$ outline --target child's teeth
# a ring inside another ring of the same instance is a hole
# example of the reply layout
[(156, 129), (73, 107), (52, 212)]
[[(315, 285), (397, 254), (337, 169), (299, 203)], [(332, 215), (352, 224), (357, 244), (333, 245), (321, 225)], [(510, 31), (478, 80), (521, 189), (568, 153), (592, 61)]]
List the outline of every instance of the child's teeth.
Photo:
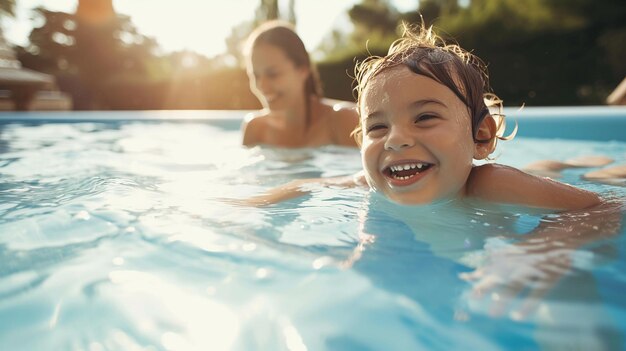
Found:
[(390, 167), (392, 171), (396, 172), (398, 171), (414, 169), (421, 169), (425, 167), (425, 164), (421, 163), (413, 163), (409, 164), (399, 165), (392, 166)]

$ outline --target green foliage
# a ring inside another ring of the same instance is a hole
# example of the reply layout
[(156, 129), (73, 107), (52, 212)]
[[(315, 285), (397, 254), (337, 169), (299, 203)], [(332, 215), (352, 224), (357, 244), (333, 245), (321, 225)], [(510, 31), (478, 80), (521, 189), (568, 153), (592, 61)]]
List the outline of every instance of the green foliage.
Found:
[[(401, 13), (392, 7), (389, 0), (363, 0), (347, 11), (354, 28), (350, 32), (330, 31), (318, 50), (325, 58), (317, 64), (327, 97), (353, 100), (352, 88), (355, 63), (370, 55), (384, 55), (392, 41), (398, 38), (400, 21), (415, 23), (422, 21), (435, 26), (437, 32), (472, 51), (489, 64), (492, 88), (509, 105), (563, 105), (602, 104), (609, 93), (626, 75), (626, 2), (620, 0), (472, 0), (464, 8), (455, 0), (421, 0), (417, 10)], [(138, 33), (129, 17), (119, 16), (103, 27), (91, 27), (78, 21), (73, 15), (39, 8), (35, 13), (43, 24), (30, 33), (30, 45), (16, 50), (23, 66), (55, 75), (62, 90), (72, 93), (78, 108), (146, 109), (167, 108), (258, 108), (258, 103), (248, 88), (248, 81), (241, 64), (241, 44), (256, 25), (262, 21), (279, 15), (276, 0), (261, 0), (257, 17), (244, 21), (233, 29), (232, 34), (227, 40), (228, 53), (211, 60), (188, 51), (161, 56), (156, 53), (157, 42)], [(0, 1), (0, 10), (11, 15), (15, 1)], [(289, 19), (296, 21), (291, 0)]]
[[(325, 60), (318, 65), (327, 90), (342, 98), (351, 97), (344, 81), (347, 76), (340, 74), (338, 66), (345, 72), (353, 73), (355, 58), (363, 54), (366, 38), (370, 53), (380, 55), (399, 34), (390, 30), (399, 22), (419, 23), (422, 19), (428, 24), (433, 24), (439, 34), (473, 52), (489, 64), (492, 88), (509, 105), (562, 105), (603, 104), (607, 95), (626, 75), (626, 2), (618, 0), (473, 0), (465, 7), (459, 6), (457, 0), (421, 0), (419, 10), (405, 13), (395, 13), (393, 9), (383, 10), (379, 1), (365, 0), (351, 8), (349, 13), (355, 27), (354, 32), (346, 36), (335, 36), (330, 42), (339, 43), (333, 46), (327, 43), (323, 50), (326, 54)], [(328, 87), (341, 86), (341, 92)]]
[(260, 0), (260, 4), (256, 11), (256, 20), (261, 21), (272, 20), (280, 18), (280, 14), (278, 4), (278, 0)]
[(354, 28), (349, 40), (354, 47), (360, 47), (364, 48), (371, 44), (376, 47), (384, 43), (391, 42), (397, 35), (396, 30), (398, 22), (398, 12), (390, 4), (388, 0), (364, 0), (361, 4), (357, 4), (347, 11)]
[(78, 56), (76, 52), (76, 41), (74, 35), (74, 31), (77, 25), (74, 16), (66, 13), (50, 11), (38, 7), (35, 11), (35, 15), (43, 18), (45, 24), (32, 30), (29, 36), (30, 43), (26, 48), (17, 48), (17, 56), (25, 67), (52, 74), (57, 74), (64, 71), (66, 72), (77, 73), (77, 68), (75, 64)]
[(626, 27), (624, 28), (610, 29), (602, 33), (598, 38), (598, 42), (599, 48), (606, 53), (606, 60), (611, 68), (612, 72), (615, 77), (626, 77)]
[(387, 52), (389, 45), (399, 36), (397, 31), (400, 14), (387, 0), (365, 0), (348, 10), (348, 15), (355, 29), (350, 33), (341, 33), (337, 31), (332, 31), (318, 51), (324, 53), (325, 57), (323, 61), (318, 63), (318, 68), (326, 96), (344, 100), (354, 100), (353, 87), (354, 68), (356, 63), (371, 55), (383, 55)]
[(468, 7), (457, 12), (453, 15), (441, 17), (436, 24), (443, 32), (447, 33), (467, 49), (472, 50), (489, 64), (492, 87), (508, 104), (554, 105), (603, 104), (606, 94), (624, 78), (623, 59), (624, 41), (622, 36), (626, 26), (622, 19), (626, 17), (626, 2), (614, 0), (529, 0), (525, 1), (505, 0), (473, 0)]

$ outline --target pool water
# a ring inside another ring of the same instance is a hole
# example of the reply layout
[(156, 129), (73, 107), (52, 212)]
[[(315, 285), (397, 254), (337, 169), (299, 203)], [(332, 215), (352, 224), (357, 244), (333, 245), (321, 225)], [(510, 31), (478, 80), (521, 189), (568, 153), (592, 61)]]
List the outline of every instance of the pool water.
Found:
[[(120, 112), (9, 116), (0, 123), (0, 350), (438, 350), (559, 349), (614, 350), (626, 348), (626, 229), (611, 231), (624, 217), (624, 207), (612, 214), (584, 212), (565, 216), (535, 210), (502, 206), (440, 204), (410, 207), (395, 205), (364, 189), (317, 188), (309, 195), (264, 208), (241, 206), (230, 200), (246, 198), (293, 179), (351, 174), (360, 169), (359, 151), (341, 147), (288, 150), (265, 147), (241, 148), (238, 128), (243, 112)], [(520, 137), (499, 144), (497, 162), (518, 167), (543, 158), (562, 160), (583, 155), (600, 154), (612, 157), (617, 165), (626, 163), (626, 141), (534, 138), (520, 133)], [(521, 255), (517, 244), (531, 237), (538, 226), (549, 227), (568, 220), (591, 223), (594, 216), (602, 219), (593, 223), (595, 238), (571, 249), (568, 239), (557, 240), (551, 249), (541, 250), (541, 242), (532, 242), (533, 253)], [(618, 199), (626, 199), (626, 188), (581, 180), (586, 169), (564, 170), (562, 181)], [(477, 290), (481, 281), (466, 278), (481, 268), (496, 279)]]

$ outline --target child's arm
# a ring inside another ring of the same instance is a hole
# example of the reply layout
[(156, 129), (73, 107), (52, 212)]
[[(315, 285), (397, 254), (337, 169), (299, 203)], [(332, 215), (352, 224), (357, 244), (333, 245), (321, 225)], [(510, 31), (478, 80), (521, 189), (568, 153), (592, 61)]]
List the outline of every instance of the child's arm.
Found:
[(467, 188), (468, 195), (486, 201), (557, 210), (577, 210), (587, 208), (601, 204), (602, 200), (597, 194), (546, 178), (531, 175), (512, 167), (495, 164), (487, 164), (474, 167), (468, 179)]
[(265, 206), (274, 204), (305, 195), (311, 192), (311, 187), (316, 185), (327, 186), (336, 186), (349, 188), (364, 184), (365, 182), (361, 171), (354, 175), (343, 176), (327, 178), (320, 178), (298, 179), (277, 187), (273, 188), (262, 194), (248, 199), (234, 201), (235, 203), (244, 205), (255, 206)]
[(564, 211), (558, 217), (543, 220), (537, 228), (523, 237), (523, 241), (490, 252), (487, 264), (470, 273), (462, 274), (461, 278), (473, 282), (474, 297), (496, 294), (489, 312), (495, 315), (501, 315), (511, 306), (514, 299), (528, 288), (528, 293), (517, 310), (511, 312), (511, 318), (524, 318), (531, 314), (542, 301), (542, 297), (556, 285), (562, 276), (570, 272), (572, 255), (582, 247), (599, 240), (606, 239), (618, 233), (621, 225), (621, 212), (624, 206), (621, 202), (603, 201), (597, 194), (546, 178), (531, 175), (511, 167), (494, 164), (490, 164), (474, 168), (468, 180), (468, 195), (488, 201)]
[(459, 275), (462, 279), (473, 282), (473, 297), (489, 296), (495, 292), (498, 298), (494, 298), (490, 313), (494, 315), (501, 315), (513, 305), (513, 300), (527, 290), (528, 294), (511, 314), (512, 318), (524, 318), (533, 313), (542, 301), (542, 297), (547, 293), (559, 282), (560, 278), (570, 272), (572, 263), (572, 256), (582, 247), (597, 241), (610, 238), (619, 233), (624, 205), (621, 201), (606, 201), (600, 204), (584, 210), (564, 212), (557, 217), (545, 220), (531, 233), (524, 236), (522, 241), (503, 248), (497, 248), (490, 252), (488, 263), (471, 272)]

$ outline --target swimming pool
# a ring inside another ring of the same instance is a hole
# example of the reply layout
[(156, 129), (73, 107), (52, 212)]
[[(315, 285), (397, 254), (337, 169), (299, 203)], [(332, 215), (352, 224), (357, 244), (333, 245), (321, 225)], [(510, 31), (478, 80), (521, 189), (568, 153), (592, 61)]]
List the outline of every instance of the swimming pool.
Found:
[[(362, 189), (318, 189), (310, 195), (265, 208), (247, 208), (224, 200), (250, 196), (292, 179), (349, 174), (361, 168), (357, 150), (338, 147), (291, 150), (240, 147), (238, 128), (243, 111), (146, 111), (142, 112), (10, 113), (0, 115), (0, 350), (448, 350), (535, 349), (539, 348), (624, 349), (626, 341), (626, 231), (563, 254), (569, 267), (544, 297), (506, 285), (483, 296), (474, 295), (473, 284), (460, 278), (532, 231), (540, 223), (560, 220), (558, 216), (519, 208), (451, 208), (444, 204), (409, 208), (396, 206)], [(537, 109), (526, 108), (518, 120), (520, 131), (515, 140), (499, 143), (498, 162), (520, 167), (537, 159), (563, 159), (588, 154), (607, 154), (623, 165), (626, 160), (626, 108)], [(563, 171), (563, 181), (613, 197), (626, 198), (626, 188), (582, 181), (583, 168)], [(530, 300), (535, 312), (522, 319), (515, 312)]]

